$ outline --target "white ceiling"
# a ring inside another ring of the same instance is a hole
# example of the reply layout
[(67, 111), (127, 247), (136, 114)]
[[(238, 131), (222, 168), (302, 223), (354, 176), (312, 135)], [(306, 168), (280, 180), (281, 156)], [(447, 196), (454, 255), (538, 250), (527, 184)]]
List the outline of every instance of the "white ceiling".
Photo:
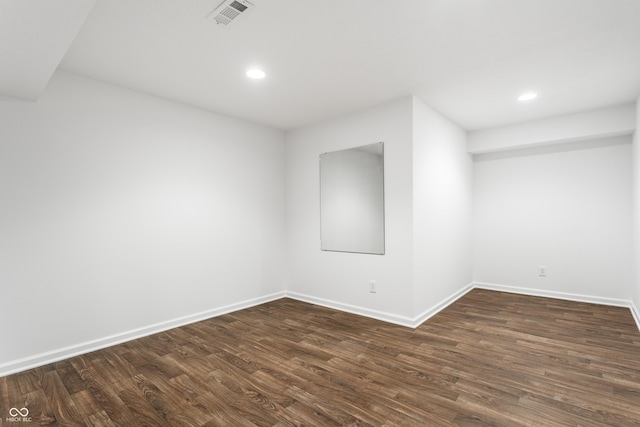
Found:
[[(35, 45), (34, 41), (64, 40), (73, 31), (73, 25), (30, 25), (33, 14), (51, 14), (52, 4), (76, 16), (72, 23), (82, 27), (59, 64), (60, 69), (218, 112), (282, 129), (293, 128), (413, 93), (467, 130), (471, 130), (636, 101), (640, 92), (640, 0), (254, 0), (255, 10), (223, 29), (205, 18), (221, 0), (98, 0), (85, 22), (82, 16), (88, 0), (0, 0), (1, 12), (17, 13), (8, 29), (0, 29), (1, 66), (0, 93), (29, 97), (41, 93), (42, 79), (51, 73), (52, 55), (47, 45)], [(268, 78), (250, 82), (243, 73), (254, 64), (265, 69)], [(539, 98), (524, 105), (515, 100), (525, 90), (537, 90)], [(11, 75), (39, 74), (29, 86)], [(10, 6), (25, 3), (37, 5), (17, 12)], [(0, 17), (0, 26), (4, 27), (8, 19)], [(24, 24), (32, 34), (26, 38)], [(4, 66), (14, 72), (6, 75)]]
[(37, 100), (45, 89), (47, 84), (62, 58), (73, 41), (96, 0), (0, 0), (0, 95), (30, 100)]

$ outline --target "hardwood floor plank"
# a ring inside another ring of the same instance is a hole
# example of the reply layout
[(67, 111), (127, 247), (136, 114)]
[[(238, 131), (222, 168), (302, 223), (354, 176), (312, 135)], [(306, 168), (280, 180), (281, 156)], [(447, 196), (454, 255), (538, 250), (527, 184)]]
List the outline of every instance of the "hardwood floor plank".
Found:
[[(29, 415), (32, 419), (37, 420), (39, 425), (52, 426), (60, 425), (50, 405), (49, 395), (47, 396), (44, 389), (39, 389), (24, 395), (24, 405), (29, 411)], [(62, 402), (64, 405), (66, 402)]]
[(86, 390), (83, 390), (73, 394), (70, 397), (76, 407), (78, 412), (82, 415), (83, 419), (86, 424), (92, 424), (89, 420), (91, 416), (102, 412), (100, 406), (94, 399), (90, 392)]
[(252, 427), (257, 425), (244, 415), (243, 411), (238, 411), (236, 403), (228, 398), (228, 396), (210, 392), (198, 396), (197, 398), (198, 402), (209, 410), (213, 418), (207, 423), (203, 425), (208, 427), (229, 425), (230, 426), (248, 426)]
[(84, 384), (81, 378), (78, 374), (74, 367), (70, 363), (66, 363), (61, 366), (57, 368), (55, 372), (57, 373), (65, 388), (68, 394), (71, 395), (85, 390)]
[(87, 427), (117, 427), (108, 416), (104, 410), (99, 412), (91, 415), (86, 419)]
[(83, 425), (83, 419), (76, 407), (67, 390), (58, 375), (57, 371), (49, 371), (44, 374), (43, 379), (43, 390), (46, 396), (54, 417), (60, 425)]
[(301, 425), (404, 426), (640, 426), (640, 334), (628, 309), (475, 289), (414, 330), (285, 298), (16, 374), (0, 378), (0, 421), (2, 427), (11, 407), (28, 408), (35, 425), (81, 425), (101, 427), (178, 426), (297, 426)]
[[(86, 389), (90, 392), (94, 400), (107, 415), (112, 422), (117, 425), (130, 425), (135, 421), (128, 407), (117, 395), (116, 391), (111, 387), (109, 382), (104, 379), (89, 361), (90, 354), (88, 357), (80, 356), (71, 359), (71, 363), (78, 373), (85, 384)], [(106, 376), (112, 376), (113, 372), (105, 372)]]
[(298, 402), (329, 420), (331, 420), (331, 424), (343, 426), (348, 425), (370, 425), (342, 409), (335, 406), (318, 396), (308, 392), (296, 386), (287, 389), (287, 394), (291, 395)]
[(133, 379), (116, 384), (116, 392), (118, 397), (128, 408), (131, 413), (131, 418), (141, 426), (157, 426), (159, 427), (172, 425), (166, 419), (167, 413), (169, 412), (154, 392), (153, 388), (146, 386), (142, 380), (137, 381)]

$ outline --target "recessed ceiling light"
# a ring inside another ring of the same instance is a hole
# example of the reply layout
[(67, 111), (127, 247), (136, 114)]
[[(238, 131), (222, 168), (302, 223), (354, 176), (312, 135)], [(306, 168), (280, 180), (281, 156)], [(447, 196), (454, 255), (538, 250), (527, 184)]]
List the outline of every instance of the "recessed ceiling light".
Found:
[(519, 96), (518, 99), (520, 101), (526, 101), (531, 100), (537, 97), (538, 96), (537, 93), (532, 92), (528, 92)]
[(266, 74), (262, 70), (258, 69), (251, 69), (246, 72), (246, 74), (247, 76), (252, 79), (261, 79), (265, 78)]

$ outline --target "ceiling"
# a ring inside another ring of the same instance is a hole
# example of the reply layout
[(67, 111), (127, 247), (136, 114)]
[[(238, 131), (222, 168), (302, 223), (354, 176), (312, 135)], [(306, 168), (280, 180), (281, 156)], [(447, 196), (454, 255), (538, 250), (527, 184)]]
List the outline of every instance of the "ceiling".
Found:
[[(0, 0), (0, 94), (30, 99), (39, 97), (56, 68), (165, 98), (286, 130), (413, 94), (468, 131), (556, 115), (633, 102), (640, 96), (640, 0), (252, 0), (256, 7), (224, 29), (205, 18), (222, 0)], [(248, 80), (244, 73), (251, 66), (260, 66), (268, 75), (261, 81)], [(540, 93), (536, 100), (521, 104), (516, 97), (528, 89)]]
[(13, 0), (0, 0), (0, 94), (11, 97), (37, 101), (45, 89), (48, 82), (88, 15), (95, 0), (58, 0), (54, 1), (42, 0), (27, 1)]

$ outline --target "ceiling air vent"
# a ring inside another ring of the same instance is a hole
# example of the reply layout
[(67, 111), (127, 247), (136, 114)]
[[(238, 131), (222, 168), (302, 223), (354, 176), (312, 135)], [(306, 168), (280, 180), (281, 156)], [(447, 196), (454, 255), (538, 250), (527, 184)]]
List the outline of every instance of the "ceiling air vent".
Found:
[(224, 0), (207, 18), (219, 25), (226, 26), (233, 22), (240, 16), (247, 13), (255, 5), (247, 0)]

